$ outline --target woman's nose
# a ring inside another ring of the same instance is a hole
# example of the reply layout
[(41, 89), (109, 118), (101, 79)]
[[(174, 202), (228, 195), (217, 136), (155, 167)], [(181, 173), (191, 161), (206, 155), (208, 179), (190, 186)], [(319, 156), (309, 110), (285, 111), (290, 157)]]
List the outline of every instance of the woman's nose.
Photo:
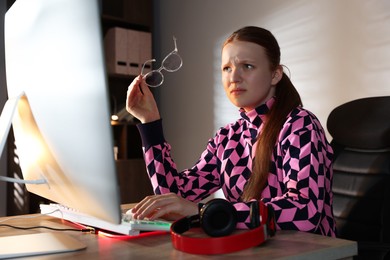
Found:
[(230, 74), (230, 82), (234, 83), (235, 82), (239, 82), (241, 79), (241, 74), (238, 68), (234, 68), (234, 70), (233, 68)]

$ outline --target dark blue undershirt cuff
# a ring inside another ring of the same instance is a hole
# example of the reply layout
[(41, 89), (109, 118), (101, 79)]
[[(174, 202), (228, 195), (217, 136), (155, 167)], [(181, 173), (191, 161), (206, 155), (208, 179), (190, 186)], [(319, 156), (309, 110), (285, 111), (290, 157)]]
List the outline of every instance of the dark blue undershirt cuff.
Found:
[(152, 146), (164, 143), (165, 141), (162, 124), (162, 119), (160, 119), (155, 121), (147, 123), (141, 124), (137, 124), (137, 128), (138, 128), (141, 138), (143, 147), (147, 149)]

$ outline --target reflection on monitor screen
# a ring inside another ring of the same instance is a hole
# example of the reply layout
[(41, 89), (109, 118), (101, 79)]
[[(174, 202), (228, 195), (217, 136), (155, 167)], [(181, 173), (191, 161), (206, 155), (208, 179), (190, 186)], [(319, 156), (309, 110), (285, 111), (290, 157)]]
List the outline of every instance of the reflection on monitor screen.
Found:
[(113, 152), (113, 142), (110, 123), (109, 101), (105, 68), (99, 7), (97, 0), (17, 0), (5, 15), (5, 47), (7, 86), (9, 99), (19, 98), (12, 122), (17, 150), (24, 180), (44, 179), (45, 184), (27, 184), (28, 191), (96, 217), (116, 223), (120, 223), (120, 208), (119, 189)]

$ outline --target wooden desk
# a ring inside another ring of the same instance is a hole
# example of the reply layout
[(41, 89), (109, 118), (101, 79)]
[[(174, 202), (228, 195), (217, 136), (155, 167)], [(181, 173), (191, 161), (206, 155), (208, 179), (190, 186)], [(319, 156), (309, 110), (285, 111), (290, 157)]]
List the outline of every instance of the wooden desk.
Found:
[[(66, 231), (66, 234), (72, 236), (87, 245), (87, 249), (75, 252), (32, 257), (27, 259), (135, 259), (216, 259), (274, 259), (342, 259), (351, 257), (357, 254), (357, 246), (356, 242), (317, 235), (308, 233), (292, 231), (277, 231), (276, 236), (257, 247), (252, 248), (229, 254), (212, 256), (194, 255), (175, 250), (172, 246), (169, 233), (148, 237), (125, 239), (111, 238), (95, 234)], [(16, 219), (10, 220), (1, 224), (6, 224), (20, 226), (35, 226), (39, 225), (57, 228), (70, 228), (70, 223), (53, 217), (37, 215), (39, 217), (30, 219)], [(0, 236), (6, 236), (36, 233), (41, 232), (58, 232), (44, 229), (24, 230), (19, 230), (6, 227), (0, 227)], [(0, 217), (0, 221), (4, 219)]]

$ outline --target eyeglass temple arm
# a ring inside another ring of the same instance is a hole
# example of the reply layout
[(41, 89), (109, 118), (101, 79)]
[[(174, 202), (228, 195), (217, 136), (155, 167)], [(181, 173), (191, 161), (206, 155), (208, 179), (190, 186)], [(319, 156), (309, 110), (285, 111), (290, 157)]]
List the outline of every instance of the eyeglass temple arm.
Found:
[(174, 35), (173, 38), (175, 49), (173, 50), (177, 52), (178, 50), (176, 40), (177, 42), (177, 39)]
[(149, 63), (154, 62), (157, 60), (155, 59), (152, 59), (145, 61), (142, 67), (141, 74), (142, 75), (144, 75), (143, 72), (146, 64)]

